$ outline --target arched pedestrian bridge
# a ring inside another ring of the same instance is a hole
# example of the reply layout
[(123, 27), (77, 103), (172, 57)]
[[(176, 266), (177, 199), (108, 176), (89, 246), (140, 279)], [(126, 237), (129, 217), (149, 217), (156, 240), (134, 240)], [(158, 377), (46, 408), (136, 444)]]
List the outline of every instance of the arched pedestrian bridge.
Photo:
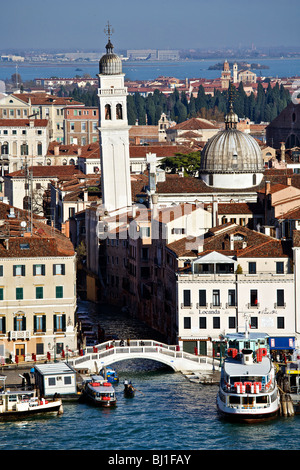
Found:
[(148, 359), (162, 363), (170, 367), (176, 372), (193, 371), (208, 371), (219, 370), (219, 360), (215, 360), (206, 356), (198, 356), (179, 350), (177, 346), (171, 346), (151, 340), (131, 340), (129, 345), (121, 346), (119, 341), (110, 341), (86, 348), (84, 355), (74, 358), (69, 358), (68, 362), (77, 370), (83, 369), (87, 369), (92, 373), (96, 372), (101, 369), (114, 363), (131, 359)]

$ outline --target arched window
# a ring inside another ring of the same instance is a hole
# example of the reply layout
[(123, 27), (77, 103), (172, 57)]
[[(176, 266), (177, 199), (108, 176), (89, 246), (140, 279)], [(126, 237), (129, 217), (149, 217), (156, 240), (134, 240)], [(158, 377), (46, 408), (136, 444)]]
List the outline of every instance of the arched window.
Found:
[(256, 174), (253, 174), (253, 185), (256, 185), (256, 180), (257, 182), (256, 178)]
[(16, 156), (17, 156), (17, 142), (14, 141), (13, 144), (13, 155)]
[(4, 142), (1, 147), (1, 151), (2, 155), (8, 155), (9, 151), (9, 147), (8, 142)]
[(209, 174), (209, 185), (212, 186), (213, 186), (213, 175), (211, 174)]
[(123, 116), (122, 105), (118, 103), (116, 106), (116, 118), (119, 119), (123, 119)]
[(105, 120), (111, 120), (111, 106), (108, 104), (106, 104), (105, 107)]
[(69, 161), (70, 166), (71, 165), (75, 165), (75, 160), (71, 158)]
[(293, 134), (291, 134), (288, 138), (285, 145), (287, 149), (291, 149), (292, 148), (300, 145), (300, 141), (297, 135)]
[(22, 145), (21, 143), (21, 155), (28, 155), (28, 147), (27, 143), (23, 143)]
[(42, 144), (43, 143), (39, 142), (37, 144), (37, 155), (40, 156), (42, 155)]

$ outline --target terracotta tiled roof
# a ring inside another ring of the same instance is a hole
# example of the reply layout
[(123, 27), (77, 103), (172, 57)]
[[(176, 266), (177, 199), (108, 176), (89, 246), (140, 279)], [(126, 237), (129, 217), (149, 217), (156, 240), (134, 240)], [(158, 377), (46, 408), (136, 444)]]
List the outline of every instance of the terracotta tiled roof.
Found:
[(213, 125), (210, 121), (204, 119), (196, 118), (191, 118), (170, 128), (172, 131), (173, 129), (180, 130), (191, 130), (212, 129), (219, 129)]
[(197, 240), (195, 239), (190, 239), (184, 238), (171, 243), (167, 245), (167, 248), (175, 253), (178, 257), (193, 258), (197, 258), (197, 253), (192, 248), (191, 250), (191, 245)]
[[(221, 193), (228, 193), (230, 190), (230, 193), (240, 192), (240, 189), (228, 189), (212, 187), (206, 185), (200, 178), (188, 177), (181, 177), (176, 174), (166, 174), (166, 181), (157, 183), (157, 193), (162, 194), (179, 194), (190, 193), (199, 194), (204, 193), (204, 194), (220, 192)], [(252, 193), (258, 190), (259, 186), (253, 187), (243, 190), (243, 191), (247, 192), (248, 191)]]
[(293, 233), (293, 246), (296, 247), (300, 247), (300, 231), (296, 230), (294, 230)]
[(0, 127), (30, 127), (30, 123), (33, 123), (34, 127), (47, 127), (48, 123), (48, 120), (44, 119), (0, 119)]
[(55, 105), (66, 106), (70, 105), (74, 106), (80, 105), (84, 106), (84, 104), (77, 101), (70, 97), (58, 97), (54, 95), (50, 95), (43, 93), (21, 93), (12, 95), (28, 104), (30, 100), (32, 105)]
[(219, 203), (217, 208), (218, 212), (219, 215), (226, 214), (246, 214), (263, 213), (264, 211), (263, 207), (258, 203)]
[(32, 224), (32, 232), (29, 233), (25, 228), (21, 226), (21, 222), (26, 222), (28, 230), (31, 226), (31, 221), (27, 212), (14, 207), (14, 217), (9, 216), (11, 208), (12, 207), (0, 202), (0, 219), (2, 223), (0, 227), (1, 236), (0, 243), (0, 258), (25, 258), (55, 256), (74, 256), (74, 248), (70, 240), (59, 231), (40, 221), (39, 217), (33, 215)]
[[(33, 173), (33, 177), (43, 177), (48, 178), (46, 177), (53, 178), (58, 177), (62, 178), (66, 177), (69, 178), (74, 175), (79, 176), (85, 177), (86, 175), (72, 165), (68, 165), (46, 166), (42, 166), (38, 165), (38, 166), (29, 167), (29, 171)], [(16, 178), (25, 178), (25, 168), (8, 174), (7, 177)]]
[(130, 145), (129, 151), (130, 153), (130, 158), (144, 158), (149, 153), (155, 154), (159, 158), (163, 158), (168, 157), (175, 156), (176, 153), (182, 153), (184, 154), (189, 153), (192, 151), (191, 147), (182, 145), (175, 145), (161, 144), (159, 145), (151, 144), (146, 146), (142, 145)]
[[(226, 224), (226, 226), (220, 226), (206, 233), (204, 237), (203, 250), (199, 255), (201, 256), (208, 252), (215, 251), (230, 256), (235, 256), (238, 258), (244, 258), (273, 257), (271, 258), (291, 257), (291, 243), (281, 240), (275, 239), (266, 235), (235, 224)], [(188, 250), (187, 247), (191, 246), (191, 240), (186, 238), (168, 245), (168, 248), (172, 249), (177, 256), (189, 256), (188, 251), (193, 252), (192, 250)], [(241, 235), (242, 240), (236, 240), (232, 249), (230, 242), (230, 235)], [(246, 247), (243, 246), (246, 242)]]

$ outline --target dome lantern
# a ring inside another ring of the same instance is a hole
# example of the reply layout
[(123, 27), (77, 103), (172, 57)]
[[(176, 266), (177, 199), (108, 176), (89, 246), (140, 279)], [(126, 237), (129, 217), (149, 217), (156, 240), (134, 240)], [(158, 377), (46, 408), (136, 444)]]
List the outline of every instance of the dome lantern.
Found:
[(248, 134), (237, 129), (238, 117), (233, 111), (232, 94), (230, 97), (230, 107), (229, 111), (225, 117), (225, 129), (212, 137), (206, 144), (202, 152), (200, 173), (201, 177), (209, 186), (213, 186), (221, 188), (248, 188), (256, 185), (260, 183), (263, 177), (264, 165), (262, 154), (260, 147), (254, 138)]
[(115, 54), (113, 50), (115, 48), (111, 42), (110, 37), (113, 31), (108, 21), (107, 28), (104, 30), (108, 37), (108, 42), (106, 46), (106, 53), (101, 58), (99, 62), (99, 73), (103, 75), (118, 75), (122, 73), (122, 62), (119, 56)]

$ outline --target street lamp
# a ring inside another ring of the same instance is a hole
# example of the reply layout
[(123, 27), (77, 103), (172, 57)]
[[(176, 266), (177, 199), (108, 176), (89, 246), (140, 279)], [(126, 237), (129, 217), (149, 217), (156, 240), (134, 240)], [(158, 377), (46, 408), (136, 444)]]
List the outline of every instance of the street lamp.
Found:
[(54, 343), (52, 347), (51, 348), (51, 344), (49, 341), (48, 345), (48, 349), (53, 350), (54, 352), (54, 362), (56, 362), (56, 338), (54, 338), (53, 341)]

